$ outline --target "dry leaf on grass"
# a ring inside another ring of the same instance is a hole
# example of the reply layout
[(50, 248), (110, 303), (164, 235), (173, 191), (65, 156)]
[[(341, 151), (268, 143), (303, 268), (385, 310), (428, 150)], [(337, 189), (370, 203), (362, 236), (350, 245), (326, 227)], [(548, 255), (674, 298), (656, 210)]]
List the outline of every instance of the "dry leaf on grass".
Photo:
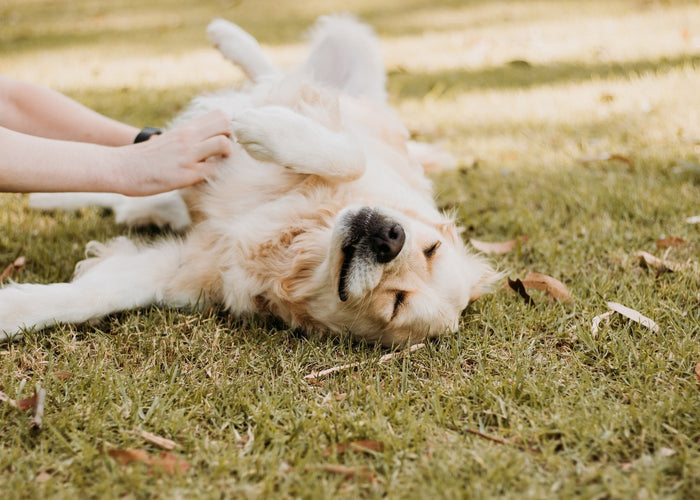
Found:
[(534, 302), (527, 292), (524, 285), (520, 279), (512, 280), (508, 277), (507, 283), (510, 288), (518, 293), (524, 300), (530, 306), (534, 305)]
[(189, 463), (183, 459), (177, 457), (171, 453), (167, 452), (161, 452), (158, 457), (151, 457), (147, 451), (138, 449), (110, 449), (107, 453), (121, 465), (128, 465), (135, 462), (145, 464), (151, 468), (161, 468), (167, 473), (171, 475), (178, 473), (186, 473), (191, 467)]
[(593, 318), (591, 328), (593, 337), (596, 338), (599, 332), (600, 328), (600, 324), (603, 320), (609, 318), (613, 313), (613, 311), (608, 311), (608, 312), (598, 315)]
[(384, 449), (384, 443), (372, 440), (361, 440), (359, 441), (355, 441), (343, 443), (340, 443), (327, 449), (324, 453), (324, 457), (331, 456), (334, 452), (340, 455), (350, 451), (358, 453), (363, 453), (382, 452)]
[[(304, 376), (304, 379), (313, 383), (316, 380), (322, 377), (341, 371), (361, 366), (369, 363), (372, 361), (367, 361), (363, 362), (359, 362), (341, 365), (318, 371), (314, 371)], [(415, 344), (401, 351), (393, 352), (382, 356), (377, 360), (377, 364), (383, 364), (395, 358), (400, 358), (425, 347), (425, 344)]]
[(556, 279), (550, 276), (534, 272), (530, 272), (522, 282), (525, 289), (534, 289), (546, 292), (555, 299), (567, 302), (572, 300), (571, 294), (563, 283)]
[(657, 239), (655, 243), (658, 249), (664, 249), (679, 246), (684, 244), (686, 242), (682, 238), (676, 237), (668, 237), (661, 239)]
[(51, 474), (46, 471), (42, 471), (37, 474), (35, 481), (38, 483), (44, 483), (48, 481), (52, 478)]
[(347, 478), (358, 478), (367, 480), (371, 482), (375, 482), (376, 478), (375, 474), (365, 467), (349, 467), (337, 464), (321, 464), (317, 465), (306, 465), (306, 471), (319, 470), (335, 474), (343, 475)]
[(170, 451), (180, 446), (175, 442), (171, 440), (154, 434), (147, 431), (134, 429), (134, 431), (147, 441), (159, 447)]
[(16, 401), (16, 407), (23, 411), (25, 411), (34, 408), (37, 402), (38, 395), (35, 391), (34, 395), (29, 398), (27, 398)]
[(672, 272), (678, 272), (684, 268), (683, 264), (674, 261), (668, 260), (663, 260), (656, 257), (644, 251), (639, 251), (635, 254), (640, 260), (644, 264), (648, 266), (656, 269), (663, 272), (667, 271)]
[(643, 315), (635, 310), (615, 302), (607, 302), (608, 307), (612, 310), (652, 330), (653, 332), (658, 333), (660, 330), (659, 326), (651, 319)]
[(62, 381), (64, 381), (72, 377), (73, 373), (69, 371), (65, 371), (59, 370), (61, 371), (57, 371), (53, 372), (53, 375), (57, 378)]
[(606, 152), (601, 153), (593, 155), (585, 155), (579, 158), (578, 161), (585, 164), (615, 160), (622, 162), (626, 164), (630, 167), (633, 167), (634, 165), (633, 161), (629, 158), (623, 155), (617, 154), (613, 154)]
[(128, 465), (134, 462), (138, 462), (147, 464), (150, 463), (150, 457), (147, 451), (136, 449), (110, 449), (107, 453), (121, 465)]
[(529, 235), (524, 235), (517, 238), (503, 242), (488, 242), (472, 239), (468, 240), (472, 246), (479, 251), (487, 254), (498, 255), (505, 254), (515, 249), (519, 244), (523, 244), (529, 239)]
[(26, 258), (22, 256), (18, 256), (13, 262), (6, 267), (0, 275), (0, 285), (15, 271), (23, 270), (26, 265)]
[(698, 384), (700, 385), (700, 362), (698, 363), (697, 363), (694, 369)]
[(616, 312), (626, 317), (631, 320), (640, 324), (652, 330), (653, 332), (658, 333), (660, 330), (659, 326), (651, 319), (643, 315), (635, 310), (615, 302), (607, 302), (607, 306), (611, 311), (594, 317), (592, 323), (592, 332), (593, 336), (596, 336), (599, 330), (599, 325), (602, 320), (611, 316), (612, 312)]

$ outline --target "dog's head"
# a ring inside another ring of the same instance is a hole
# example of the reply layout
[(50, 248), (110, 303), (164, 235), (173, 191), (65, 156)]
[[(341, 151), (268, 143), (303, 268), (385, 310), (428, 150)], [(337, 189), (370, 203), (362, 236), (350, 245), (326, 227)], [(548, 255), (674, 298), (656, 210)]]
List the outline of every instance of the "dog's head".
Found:
[(312, 315), (334, 329), (347, 331), (354, 336), (387, 345), (411, 343), (457, 330), (461, 313), (472, 299), (482, 293), (494, 276), (494, 272), (486, 262), (466, 251), (453, 223), (445, 218), (438, 221), (422, 220), (414, 215), (382, 207), (353, 206), (343, 209), (336, 218), (326, 255), (326, 265), (322, 266), (325, 296), (320, 308), (313, 307)]

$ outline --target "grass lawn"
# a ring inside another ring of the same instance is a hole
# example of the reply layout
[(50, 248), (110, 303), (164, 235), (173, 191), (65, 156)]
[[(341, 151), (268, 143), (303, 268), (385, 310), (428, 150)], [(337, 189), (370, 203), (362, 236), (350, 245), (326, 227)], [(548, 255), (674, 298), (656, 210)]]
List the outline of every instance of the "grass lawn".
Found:
[[(195, 93), (235, 83), (241, 75), (207, 45), (203, 29), (214, 15), (235, 20), (261, 40), (275, 62), (288, 66), (303, 57), (302, 33), (318, 14), (348, 9), (375, 26), (383, 41), (392, 103), (416, 138), (441, 143), (458, 157), (461, 167), (434, 178), (440, 205), (457, 212), (467, 238), (501, 242), (528, 234), (529, 240), (493, 261), (513, 279), (535, 270), (565, 282), (574, 300), (562, 304), (535, 290), (533, 307), (505, 288), (476, 302), (465, 312), (459, 334), (437, 340), (409, 356), (377, 365), (385, 350), (343, 339), (308, 339), (271, 321), (243, 325), (217, 309), (198, 314), (155, 308), (113, 315), (98, 324), (55, 327), (0, 347), (0, 389), (15, 399), (28, 398), (39, 384), (48, 393), (42, 431), (29, 429), (29, 415), (0, 402), (0, 494), (3, 498), (152, 497), (362, 497), (423, 498), (503, 497), (512, 498), (700, 498), (700, 388), (693, 368), (700, 360), (700, 225), (685, 220), (700, 213), (700, 3), (671, 0), (541, 1), (374, 0), (340, 1), (114, 0), (5, 0), (0, 7), (0, 73), (56, 87), (96, 110), (138, 126), (165, 125)], [(28, 266), (13, 277), (19, 281), (47, 282), (68, 280), (88, 241), (129, 233), (99, 210), (49, 214), (30, 211), (24, 195), (0, 194), (0, 268), (25, 255)], [(613, 314), (594, 336), (591, 321), (606, 310), (608, 300), (621, 303), (656, 321), (658, 332)], [(144, 430), (178, 443), (172, 454), (189, 465), (174, 472), (158, 458), (162, 450), (140, 436)], [(683, 264), (678, 272), (661, 272), (639, 265), (638, 250)], [(121, 465), (108, 451), (144, 449), (154, 463)], [(367, 362), (310, 384), (303, 376), (312, 371), (353, 362)], [(681, 244), (664, 250), (655, 241), (669, 237), (682, 238)]]

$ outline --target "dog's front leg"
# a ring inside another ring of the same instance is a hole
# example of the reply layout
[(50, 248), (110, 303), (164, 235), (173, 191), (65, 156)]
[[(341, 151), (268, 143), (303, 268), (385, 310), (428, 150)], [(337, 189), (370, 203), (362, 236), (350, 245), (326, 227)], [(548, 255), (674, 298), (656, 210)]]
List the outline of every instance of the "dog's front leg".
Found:
[(265, 106), (258, 108), (248, 109), (235, 116), (232, 121), (232, 128), (238, 141), (252, 157), (262, 161), (269, 161), (303, 174), (317, 175), (337, 182), (352, 181), (362, 176), (366, 168), (366, 159), (361, 146), (351, 135), (345, 132), (332, 130), (315, 121), (288, 108), (280, 106)]
[(180, 243), (176, 241), (164, 242), (154, 247), (138, 247), (125, 238), (120, 238), (107, 245), (93, 244), (91, 250), (96, 256), (81, 262), (76, 269), (76, 277), (72, 282), (52, 284), (12, 284), (0, 289), (0, 341), (21, 335), (23, 329), (40, 329), (60, 323), (79, 323), (103, 317), (111, 313), (145, 306), (164, 301), (164, 290), (180, 264)]

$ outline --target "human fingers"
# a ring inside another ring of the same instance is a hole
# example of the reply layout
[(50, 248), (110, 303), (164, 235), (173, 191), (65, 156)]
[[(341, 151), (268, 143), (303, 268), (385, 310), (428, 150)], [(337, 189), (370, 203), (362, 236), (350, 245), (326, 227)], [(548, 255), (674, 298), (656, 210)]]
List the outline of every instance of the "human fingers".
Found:
[(199, 162), (207, 159), (213, 156), (221, 156), (228, 157), (231, 150), (231, 141), (225, 135), (216, 135), (204, 140), (199, 143), (196, 148), (196, 161)]
[(230, 136), (230, 121), (227, 115), (222, 110), (215, 110), (189, 122), (186, 126), (190, 127), (193, 132), (194, 137), (201, 140), (220, 135)]

